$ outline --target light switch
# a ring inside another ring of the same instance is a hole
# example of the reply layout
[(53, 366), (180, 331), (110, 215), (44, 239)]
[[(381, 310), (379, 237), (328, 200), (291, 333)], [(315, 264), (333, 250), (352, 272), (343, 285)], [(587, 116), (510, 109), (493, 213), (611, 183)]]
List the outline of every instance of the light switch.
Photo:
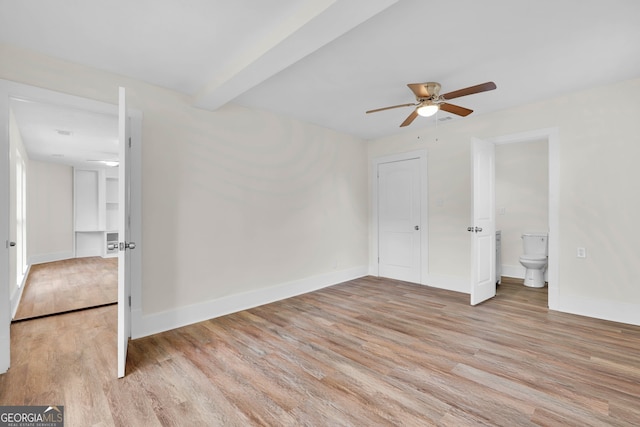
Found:
[(505, 215), (506, 211), (506, 208), (504, 207), (500, 207), (498, 210), (498, 214), (501, 215)]
[(586, 249), (583, 247), (578, 247), (577, 250), (577, 257), (580, 258), (586, 258)]

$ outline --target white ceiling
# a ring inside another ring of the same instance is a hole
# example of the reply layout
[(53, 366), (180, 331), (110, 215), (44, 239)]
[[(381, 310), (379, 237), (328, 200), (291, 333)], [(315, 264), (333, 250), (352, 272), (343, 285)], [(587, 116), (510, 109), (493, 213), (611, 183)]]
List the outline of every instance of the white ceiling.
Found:
[(10, 107), (19, 127), (22, 139), (30, 159), (40, 161), (64, 164), (79, 167), (106, 167), (101, 161), (118, 161), (118, 119), (116, 115), (110, 115), (91, 112), (55, 105), (21, 99), (11, 99)]
[[(365, 115), (365, 110), (415, 101), (406, 84), (427, 81), (441, 82), (443, 93), (488, 81), (496, 82), (498, 90), (456, 99), (455, 103), (474, 110), (476, 115), (592, 87), (640, 76), (640, 0), (549, 0), (527, 1), (499, 0), (268, 0), (137, 0), (83, 1), (79, 0), (33, 1), (0, 0), (0, 41), (79, 63), (139, 79), (190, 95), (195, 106), (214, 110), (228, 102), (269, 110), (368, 139), (405, 131), (397, 127), (411, 111), (409, 107)], [(434, 119), (418, 118), (410, 128), (434, 126)]]

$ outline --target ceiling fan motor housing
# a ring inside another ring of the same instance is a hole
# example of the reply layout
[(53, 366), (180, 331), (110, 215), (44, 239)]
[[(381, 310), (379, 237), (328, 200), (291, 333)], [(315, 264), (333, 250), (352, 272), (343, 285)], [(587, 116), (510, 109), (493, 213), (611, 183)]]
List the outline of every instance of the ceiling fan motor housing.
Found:
[(423, 84), (426, 90), (429, 95), (428, 99), (432, 99), (433, 100), (438, 98), (440, 89), (441, 89), (441, 85), (439, 83), (435, 82), (428, 82)]

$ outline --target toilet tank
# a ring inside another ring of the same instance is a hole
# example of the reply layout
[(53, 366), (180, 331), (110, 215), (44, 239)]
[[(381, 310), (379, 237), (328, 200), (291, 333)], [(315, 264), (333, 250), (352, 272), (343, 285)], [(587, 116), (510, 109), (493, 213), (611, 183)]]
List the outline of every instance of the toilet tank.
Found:
[(523, 243), (524, 254), (526, 255), (541, 254), (548, 255), (548, 237), (547, 233), (526, 233), (522, 235)]

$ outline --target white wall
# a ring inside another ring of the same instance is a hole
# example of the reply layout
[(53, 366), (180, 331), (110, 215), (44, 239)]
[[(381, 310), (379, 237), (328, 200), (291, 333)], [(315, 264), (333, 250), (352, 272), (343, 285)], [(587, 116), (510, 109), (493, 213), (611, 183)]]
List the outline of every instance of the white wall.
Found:
[[(640, 257), (640, 229), (636, 224), (640, 214), (638, 193), (640, 146), (640, 79), (565, 95), (537, 103), (440, 124), (437, 130), (418, 121), (392, 137), (366, 143), (352, 137), (269, 113), (229, 105), (214, 113), (191, 108), (189, 97), (120, 76), (0, 45), (0, 78), (116, 104), (118, 85), (127, 86), (131, 106), (143, 112), (142, 182), (143, 250), (142, 315), (164, 322), (159, 330), (195, 319), (187, 314), (196, 306), (202, 315), (213, 313), (214, 302), (249, 301), (252, 295), (261, 295), (251, 303), (266, 301), (286, 285), (303, 293), (312, 282), (319, 286), (366, 271), (368, 240), (367, 169), (373, 157), (424, 148), (428, 149), (429, 191), (429, 274), (468, 285), (470, 273), (470, 238), (467, 229), (470, 219), (470, 138), (487, 138), (550, 127), (559, 127), (560, 204), (559, 209), (559, 306), (560, 310), (640, 324), (640, 292), (635, 265)], [(576, 259), (577, 246), (586, 247), (588, 258)]]
[(28, 256), (30, 264), (54, 261), (73, 257), (73, 169), (69, 166), (53, 163), (31, 160), (27, 180), (27, 210), (29, 214), (27, 227), (28, 241)]
[(259, 303), (366, 274), (368, 239), (367, 155), (365, 142), (343, 134), (269, 113), (230, 105), (214, 113), (193, 108), (188, 97), (134, 80), (61, 61), (7, 46), (0, 46), (0, 78), (112, 103), (117, 103), (118, 86), (126, 86), (129, 106), (143, 112), (142, 179), (142, 268), (142, 329), (132, 324), (134, 336), (153, 332), (222, 313), (226, 310)]
[[(394, 136), (371, 141), (369, 158), (426, 147), (429, 153), (429, 199), (430, 273), (459, 278), (468, 282), (470, 274), (470, 238), (466, 230), (470, 219), (470, 141), (472, 137), (487, 139), (539, 129), (557, 127), (559, 131), (559, 260), (558, 309), (591, 316), (640, 324), (640, 288), (636, 272), (640, 253), (640, 228), (636, 226), (640, 213), (640, 200), (638, 196), (640, 145), (640, 78), (586, 91), (568, 94), (541, 102), (484, 115), (472, 116), (435, 127), (416, 120), (415, 126)], [(587, 259), (576, 259), (576, 247), (586, 247)], [(607, 93), (607, 103), (601, 102), (603, 93)]]
[(496, 228), (502, 231), (502, 253), (503, 275), (513, 277), (524, 278), (525, 268), (519, 263), (519, 257), (523, 253), (522, 234), (528, 232), (548, 232), (549, 228), (548, 214), (549, 210), (549, 186), (548, 145), (547, 140), (497, 145), (495, 149), (495, 160)]

